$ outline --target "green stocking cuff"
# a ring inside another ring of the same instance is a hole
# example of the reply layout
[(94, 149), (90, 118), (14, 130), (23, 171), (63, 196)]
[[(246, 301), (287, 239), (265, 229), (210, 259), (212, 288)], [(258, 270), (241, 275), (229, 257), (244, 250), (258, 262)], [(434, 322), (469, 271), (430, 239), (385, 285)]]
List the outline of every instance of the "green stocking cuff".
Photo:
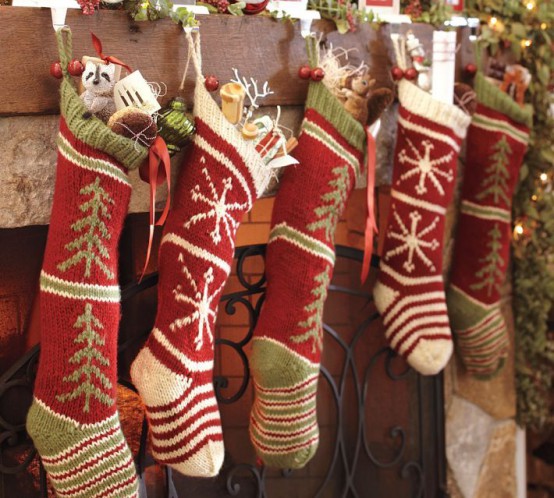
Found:
[(63, 75), (61, 86), (61, 98), (60, 109), (61, 113), (74, 136), (91, 147), (102, 151), (112, 156), (126, 168), (130, 170), (135, 169), (142, 164), (148, 154), (148, 149), (129, 139), (113, 132), (99, 119), (94, 116), (87, 118), (83, 117), (88, 114), (88, 110), (77, 93), (70, 76), (67, 71), (67, 63), (71, 58), (71, 31), (67, 28), (61, 28), (56, 33)]
[(345, 140), (352, 146), (361, 152), (364, 152), (365, 146), (365, 132), (363, 126), (349, 113), (345, 110), (343, 106), (322, 82), (312, 82), (309, 86), (308, 94), (306, 102), (306, 109), (312, 108), (324, 117), (328, 122), (332, 124)]
[(477, 95), (478, 102), (492, 109), (504, 114), (514, 121), (525, 125), (531, 128), (532, 122), (532, 107), (527, 104), (522, 107), (517, 103), (508, 95), (493, 84), (488, 81), (482, 73), (478, 72), (475, 76), (474, 85), (474, 89)]

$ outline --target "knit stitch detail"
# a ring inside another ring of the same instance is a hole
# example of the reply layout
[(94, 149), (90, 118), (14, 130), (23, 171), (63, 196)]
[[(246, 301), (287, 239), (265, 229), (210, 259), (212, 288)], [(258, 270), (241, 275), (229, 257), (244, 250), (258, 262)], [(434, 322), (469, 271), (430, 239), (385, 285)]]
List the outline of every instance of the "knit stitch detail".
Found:
[[(271, 177), (271, 170), (267, 167), (251, 141), (244, 140), (240, 133), (225, 117), (217, 104), (206, 89), (204, 84), (199, 80), (195, 87), (194, 102), (194, 117), (200, 119), (204, 122), (222, 139), (226, 142), (232, 145), (248, 169), (255, 187), (256, 197), (260, 196), (265, 190)], [(202, 136), (197, 134), (194, 139), (197, 144), (201, 147), (208, 143), (202, 140)]]
[[(319, 433), (316, 416), (316, 391), (319, 372), (319, 364), (310, 362), (283, 344), (269, 338), (261, 337), (253, 339), (252, 352), (252, 365), (256, 388), (256, 399), (250, 422), (250, 437), (260, 456), (266, 465), (281, 468), (302, 468), (315, 452), (319, 441)], [(271, 365), (260, 360), (264, 358), (273, 358)]]
[(59, 152), (69, 161), (77, 166), (87, 170), (103, 174), (112, 178), (113, 178), (130, 187), (131, 185), (125, 172), (111, 162), (105, 160), (97, 159), (93, 157), (82, 154), (76, 150), (64, 136), (61, 132), (58, 136), (57, 143)]
[(311, 255), (322, 258), (327, 261), (330, 265), (334, 265), (335, 261), (335, 255), (334, 250), (330, 249), (327, 245), (316, 238), (308, 235), (292, 227), (288, 226), (286, 222), (283, 222), (273, 227), (271, 231), (268, 243), (269, 244), (277, 240), (284, 240), (302, 249)]
[[(113, 157), (102, 150), (93, 148), (72, 133), (71, 128), (62, 115), (60, 122), (56, 181), (51, 220), (40, 279), (41, 303), (41, 353), (34, 388), (34, 400), (27, 418), (27, 431), (32, 438), (57, 496), (77, 498), (137, 498), (138, 485), (132, 456), (121, 431), (116, 407), (117, 359), (117, 338), (120, 292), (117, 282), (117, 246), (131, 194), (124, 167)], [(61, 68), (68, 80), (66, 62)], [(73, 89), (73, 101), (77, 103), (79, 99)]]
[(451, 128), (458, 138), (462, 140), (465, 136), (472, 116), (470, 116), (456, 106), (444, 103), (435, 99), (428, 93), (422, 90), (414, 84), (406, 80), (401, 80), (398, 85), (399, 100), (402, 106), (411, 113), (446, 127)]
[(387, 340), (393, 350), (404, 357), (413, 368), (425, 375), (434, 375), (444, 368), (452, 353), (453, 348), (445, 298), (442, 270), (442, 246), (446, 209), (452, 198), (456, 174), (456, 163), (461, 141), (469, 124), (469, 117), (453, 106), (436, 101), (429, 95), (408, 82), (400, 82), (400, 104), (392, 192), (392, 202), (386, 229), (385, 241), (378, 279), (373, 291), (376, 308), (382, 316)]
[[(64, 76), (62, 80), (60, 90), (61, 94), (60, 111), (73, 135), (93, 148), (98, 149), (114, 157), (129, 170), (136, 169), (146, 158), (148, 154), (148, 149), (130, 139), (117, 134), (110, 130), (101, 120), (94, 116), (87, 117), (90, 113), (79, 96), (71, 78), (64, 66)], [(60, 56), (60, 60), (67, 60), (71, 58), (70, 41), (67, 45), (63, 37), (67, 29), (59, 29), (56, 34)]]
[(478, 72), (474, 78), (474, 89), (477, 95), (478, 102), (488, 107), (505, 115), (511, 119), (528, 127), (532, 126), (532, 107), (528, 104), (521, 106), (513, 100), (510, 96), (488, 81), (482, 72)]
[(285, 170), (273, 210), (271, 234), (266, 254), (267, 297), (255, 330), (250, 364), (255, 391), (255, 399), (250, 418), (250, 437), (258, 455), (266, 465), (282, 468), (301, 468), (312, 458), (318, 446), (319, 436), (316, 413), (317, 382), (323, 341), (323, 309), (334, 264), (334, 234), (349, 195), (360, 172), (363, 155), (363, 135), (356, 135), (356, 130), (363, 130), (359, 123), (352, 124), (352, 118), (341, 120), (345, 111), (321, 84), (311, 85), (298, 145), (295, 154), (301, 165)]
[(94, 498), (100, 496), (126, 498), (134, 498), (139, 497), (134, 463), (124, 438), (117, 415), (93, 424), (79, 424), (67, 417), (53, 411), (39, 399), (35, 398), (28, 414), (28, 429), (42, 458), (42, 462), (56, 490), (57, 497)]
[(330, 92), (321, 82), (310, 82), (306, 102), (306, 109), (314, 109), (326, 119), (349, 144), (361, 153), (365, 153), (365, 131), (362, 125), (358, 122)]
[(62, 279), (49, 274), (43, 270), (40, 277), (40, 287), (42, 292), (51, 293), (62, 297), (83, 300), (91, 300), (105, 302), (118, 303), (120, 300), (120, 289), (118, 285), (107, 286), (103, 285), (80, 283)]
[(130, 139), (117, 134), (110, 130), (101, 120), (94, 116), (87, 118), (83, 115), (90, 113), (77, 93), (72, 82), (64, 79), (61, 84), (61, 94), (60, 111), (72, 133), (80, 140), (92, 147), (100, 150), (114, 157), (125, 167), (129, 170), (137, 169), (144, 161), (148, 154), (148, 149)]

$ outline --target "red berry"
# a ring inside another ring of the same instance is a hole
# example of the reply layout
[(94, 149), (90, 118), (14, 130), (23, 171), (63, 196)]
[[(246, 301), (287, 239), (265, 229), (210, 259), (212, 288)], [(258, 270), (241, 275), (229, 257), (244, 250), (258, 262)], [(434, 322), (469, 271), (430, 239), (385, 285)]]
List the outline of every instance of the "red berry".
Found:
[(418, 76), (418, 71), (414, 68), (408, 68), (405, 72), (405, 77), (406, 79), (411, 81), (415, 80)]
[(312, 69), (310, 75), (311, 79), (316, 82), (320, 81), (324, 78), (325, 74), (322, 68), (317, 67), (317, 68)]
[(512, 43), (510, 40), (505, 39), (502, 41), (504, 49), (509, 49), (511, 47)]
[(310, 79), (311, 73), (311, 69), (309, 65), (305, 65), (301, 66), (298, 72), (298, 76), (302, 79), (306, 80)]
[(213, 75), (210, 75), (206, 77), (205, 81), (205, 85), (206, 89), (210, 92), (212, 92), (216, 91), (219, 87), (219, 81), (217, 77)]
[(60, 80), (63, 76), (61, 65), (59, 61), (55, 61), (57, 62), (52, 62), (50, 66), (50, 75)]
[(84, 67), (82, 63), (77, 59), (72, 59), (68, 64), (68, 72), (73, 76), (81, 76), (84, 71)]
[(472, 76), (476, 75), (477, 69), (476, 65), (472, 63), (468, 63), (465, 67), (464, 69), (467, 75)]
[(394, 81), (398, 81), (402, 79), (404, 76), (404, 72), (400, 67), (396, 66), (394, 66), (391, 71), (391, 74)]

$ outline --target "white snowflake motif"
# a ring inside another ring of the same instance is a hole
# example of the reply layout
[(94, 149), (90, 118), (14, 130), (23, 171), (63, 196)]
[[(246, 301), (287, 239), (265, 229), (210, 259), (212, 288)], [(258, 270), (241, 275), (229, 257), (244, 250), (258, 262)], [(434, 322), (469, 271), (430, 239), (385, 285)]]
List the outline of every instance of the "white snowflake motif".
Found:
[(392, 256), (398, 255), (408, 251), (407, 259), (403, 264), (404, 269), (410, 274), (415, 268), (414, 257), (415, 253), (430, 271), (436, 271), (435, 265), (425, 254), (422, 248), (427, 248), (433, 251), (439, 247), (439, 242), (435, 239), (428, 241), (422, 238), (436, 228), (439, 218), (437, 216), (429, 226), (418, 232), (418, 225), (422, 218), (421, 214), (417, 211), (410, 212), (411, 226), (409, 231), (394, 207), (393, 213), (401, 232), (399, 233), (389, 230), (388, 236), (403, 243), (385, 254), (387, 260)]
[(405, 163), (414, 166), (399, 177), (398, 183), (419, 174), (419, 182), (415, 189), (418, 194), (423, 194), (427, 192), (426, 179), (429, 178), (431, 182), (436, 188), (440, 195), (444, 196), (445, 192), (438, 178), (439, 177), (445, 178), (447, 182), (452, 182), (453, 178), (453, 173), (451, 169), (444, 171), (438, 167), (442, 164), (450, 162), (453, 157), (453, 152), (451, 151), (447, 154), (439, 158), (431, 159), (431, 152), (434, 148), (434, 144), (427, 139), (421, 142), (425, 150), (423, 156), (420, 152), (409, 138), (406, 138), (408, 144), (415, 157), (410, 157), (406, 151), (406, 149), (402, 149), (399, 154), (399, 161), (403, 164)]
[[(225, 282), (216, 290), (210, 294), (210, 286), (214, 281), (213, 267), (209, 267), (203, 275), (204, 284), (202, 289), (199, 289), (197, 282), (195, 281), (187, 267), (183, 265), (182, 270), (195, 295), (183, 293), (182, 285), (178, 285), (173, 291), (176, 301), (189, 304), (194, 308), (193, 312), (184, 317), (176, 319), (170, 326), (170, 330), (174, 332), (198, 320), (198, 333), (194, 340), (196, 346), (196, 350), (200, 350), (203, 345), (204, 339), (204, 333), (208, 336), (210, 343), (213, 343), (212, 327), (215, 323), (216, 311), (212, 307), (213, 300), (217, 296), (224, 286)], [(183, 263), (183, 255), (180, 254), (178, 260)]]
[[(184, 228), (188, 229), (200, 221), (210, 218), (215, 218), (215, 227), (210, 233), (211, 238), (216, 245), (222, 240), (222, 225), (229, 239), (233, 239), (233, 233), (237, 230), (238, 222), (234, 217), (232, 213), (234, 211), (243, 212), (247, 207), (247, 203), (227, 203), (226, 201), (228, 192), (233, 189), (231, 176), (222, 180), (223, 188), (221, 195), (219, 195), (207, 169), (203, 167), (202, 172), (205, 177), (209, 192), (207, 195), (198, 183), (191, 191), (191, 195), (194, 202), (202, 202), (208, 206), (208, 210), (197, 214), (193, 216), (184, 224)], [(205, 163), (205, 158), (201, 157), (201, 163)]]

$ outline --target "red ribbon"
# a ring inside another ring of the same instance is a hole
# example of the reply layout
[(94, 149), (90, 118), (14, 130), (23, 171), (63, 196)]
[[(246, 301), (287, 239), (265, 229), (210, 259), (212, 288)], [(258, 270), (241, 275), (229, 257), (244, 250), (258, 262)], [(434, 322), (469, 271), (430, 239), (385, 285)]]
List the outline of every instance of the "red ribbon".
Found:
[[(169, 212), (170, 204), (171, 183), (170, 168), (170, 158), (166, 144), (162, 137), (157, 136), (149, 151), (149, 160), (144, 162), (140, 167), (139, 172), (141, 179), (150, 184), (150, 206), (149, 217), (150, 221), (149, 238), (145, 263), (139, 281), (140, 282), (144, 276), (149, 262), (153, 240), (154, 230), (154, 226), (162, 226), (165, 222)], [(158, 186), (164, 183), (164, 180), (167, 184), (167, 197), (164, 209), (157, 222), (155, 219), (155, 210), (156, 190)], [(159, 167), (163, 163), (163, 168)]]
[(91, 32), (92, 41), (94, 48), (97, 53), (98, 57), (108, 63), (113, 63), (121, 66), (125, 68), (129, 74), (133, 72), (130, 66), (129, 66), (119, 59), (115, 57), (111, 56), (105, 56), (102, 52), (102, 44), (99, 38), (95, 34)]
[(376, 152), (376, 143), (374, 138), (370, 131), (369, 127), (366, 127), (367, 145), (367, 161), (366, 165), (367, 177), (367, 215), (365, 231), (365, 241), (364, 254), (361, 275), (361, 284), (365, 282), (369, 273), (373, 244), (374, 234), (378, 234), (378, 228), (376, 223), (375, 212), (374, 194), (375, 186)]

